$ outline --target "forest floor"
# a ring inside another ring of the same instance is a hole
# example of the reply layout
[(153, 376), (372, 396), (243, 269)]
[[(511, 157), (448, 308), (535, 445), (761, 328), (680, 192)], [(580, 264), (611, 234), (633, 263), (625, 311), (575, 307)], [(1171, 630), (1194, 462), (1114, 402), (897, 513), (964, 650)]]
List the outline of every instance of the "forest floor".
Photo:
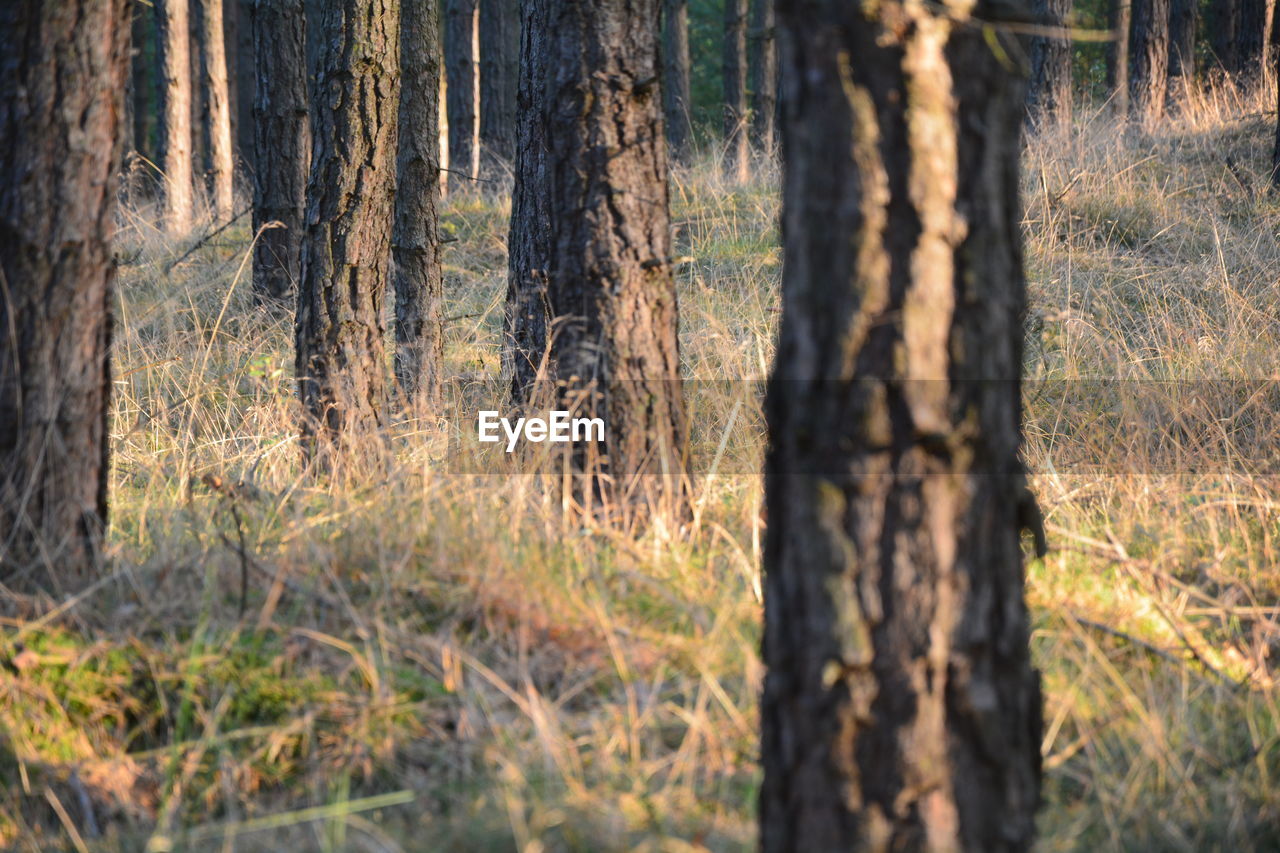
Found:
[[(549, 490), (535, 476), (476, 477), (449, 470), (448, 418), (396, 422), (392, 473), (342, 471), (327, 479), (304, 475), (298, 456), (291, 323), (254, 308), (250, 294), (247, 226), (174, 242), (157, 232), (146, 206), (125, 210), (115, 357), (110, 573), (66, 605), (0, 625), (0, 846), (22, 851), (79, 850), (743, 850), (755, 843), (762, 499), (754, 394), (701, 404), (694, 441), (713, 461), (696, 483), (697, 518), (684, 536), (564, 528)], [(1027, 454), (1053, 548), (1044, 560), (1028, 559), (1028, 593), (1045, 698), (1042, 850), (1278, 849), (1280, 838), (1280, 699), (1271, 677), (1280, 647), (1280, 505), (1273, 381), (1280, 373), (1280, 202), (1264, 191), (1275, 124), (1261, 98), (1201, 94), (1155, 134), (1121, 133), (1104, 113), (1084, 112), (1073, 127), (1029, 140), (1023, 174), (1029, 286)], [(711, 158), (673, 176), (673, 217), (678, 227), (683, 360), (689, 377), (757, 381), (768, 372), (779, 301), (776, 169), (743, 188), (722, 185)], [(457, 377), (496, 375), (505, 284), (506, 196), (456, 192), (444, 212), (449, 372)]]

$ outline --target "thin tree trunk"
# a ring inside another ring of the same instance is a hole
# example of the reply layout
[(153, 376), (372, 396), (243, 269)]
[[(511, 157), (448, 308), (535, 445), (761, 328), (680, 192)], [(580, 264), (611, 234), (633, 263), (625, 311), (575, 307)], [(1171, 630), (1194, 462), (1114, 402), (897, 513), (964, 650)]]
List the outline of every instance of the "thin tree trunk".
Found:
[(255, 132), (253, 226), (258, 239), (254, 247), (253, 284), (256, 299), (263, 304), (280, 305), (293, 297), (301, 276), (301, 248), (304, 231), (304, 205), (311, 146), (308, 99), (304, 9), (302, 0), (258, 0), (250, 23), (255, 50), (255, 65), (258, 77), (252, 124)]
[(203, 129), (207, 91), (202, 69), (203, 60), (202, 23), (203, 10), (201, 0), (186, 0), (188, 11), (189, 78), (191, 87), (190, 110), (190, 124), (192, 131), (191, 145), (194, 186), (202, 191), (194, 197), (197, 205), (208, 198), (206, 176), (203, 171), (206, 160), (205, 136)]
[(153, 162), (157, 159), (155, 143), (157, 116), (157, 87), (154, 76), (155, 66), (153, 15), (150, 10), (135, 6), (132, 16), (132, 46), (131, 50), (134, 104), (132, 115), (134, 123), (133, 137), (135, 149), (140, 155)]
[(256, 145), (253, 119), (256, 99), (256, 79), (255, 48), (252, 23), (254, 15), (255, 0), (223, 0), (236, 7), (235, 31), (234, 40), (228, 39), (228, 46), (234, 45), (234, 62), (228, 61), (231, 65), (230, 74), (236, 92), (233, 112), (233, 135), (237, 151), (237, 163), (240, 169), (242, 186), (251, 189), (252, 176), (256, 167), (255, 156)]
[(232, 144), (227, 65), (224, 41), (225, 34), (222, 16), (223, 0), (200, 0), (202, 11), (201, 19), (202, 41), (201, 57), (202, 87), (205, 91), (202, 127), (205, 151), (205, 171), (210, 191), (215, 221), (220, 224), (230, 219), (233, 214), (233, 166), (234, 160)]
[(515, 147), (516, 95), (518, 83), (520, 36), (520, 15), (519, 0), (480, 0), (479, 25), (480, 83), (480, 117), (479, 132), (482, 151), (508, 162), (513, 159)]
[[(1072, 46), (1069, 37), (1061, 35), (1052, 37), (1040, 36), (1031, 39), (1031, 74), (1027, 94), (1027, 112), (1032, 122), (1039, 125), (1070, 124), (1072, 109)], [(1073, 0), (1033, 0), (1033, 12), (1038, 22), (1060, 29), (1067, 26), (1072, 10)]]
[(163, 220), (165, 228), (172, 233), (182, 233), (190, 228), (193, 208), (193, 180), (191, 114), (191, 93), (188, 0), (155, 0), (160, 103), (160, 165), (164, 182)]
[(1240, 69), (1238, 49), (1238, 34), (1240, 27), (1240, 0), (1215, 0), (1210, 4), (1211, 14), (1209, 21), (1209, 37), (1210, 45), (1219, 66), (1229, 74), (1236, 74)]
[(318, 72), (311, 112), (313, 149), (306, 195), (307, 207), (297, 319), (296, 371), (303, 408), (302, 440), (305, 453), (324, 456), (356, 449), (382, 424), (386, 391), (382, 314), (390, 258), (399, 102), (399, 3), (395, 0), (333, 0), (325, 5), (318, 35)]
[(752, 142), (756, 151), (767, 157), (771, 157), (775, 154), (777, 135), (776, 128), (777, 76), (778, 72), (776, 46), (774, 35), (775, 21), (774, 0), (752, 0), (750, 82), (751, 96)]
[(1127, 118), (1129, 111), (1129, 48), (1131, 25), (1131, 0), (1112, 0), (1110, 11), (1110, 25), (1112, 32), (1112, 40), (1108, 45), (1106, 53), (1106, 79), (1111, 107), (1115, 115), (1121, 119)]
[(449, 133), (450, 167), (454, 174), (450, 184), (457, 188), (471, 185), (471, 179), (479, 172), (479, 129), (478, 0), (445, 0), (445, 24), (444, 37), (445, 67), (448, 84), (446, 92), (449, 117)]
[(1239, 27), (1237, 35), (1237, 52), (1238, 72), (1242, 83), (1253, 84), (1260, 80), (1263, 75), (1268, 34), (1266, 29), (1268, 6), (1267, 0), (1239, 0)]
[[(998, 52), (968, 17), (972, 3), (881, 2), (874, 17), (846, 0), (779, 0), (784, 89), (783, 307), (779, 345), (768, 390), (767, 527), (762, 721), (764, 778), (758, 803), (763, 851), (1029, 850), (1039, 786), (1041, 709), (1038, 678), (1030, 663), (1020, 533), (1030, 500), (1019, 458), (1022, 319), (1025, 307), (1018, 184), (1022, 88), (1002, 60), (1011, 40)], [(1028, 14), (1025, 5), (1008, 3), (1010, 14)]]
[(690, 63), (688, 33), (688, 0), (665, 0), (663, 11), (663, 81), (664, 109), (667, 137), (672, 158), (679, 163), (688, 159), (692, 142), (690, 83)]
[(1170, 33), (1169, 78), (1182, 78), (1182, 84), (1188, 86), (1194, 83), (1196, 69), (1195, 46), (1199, 10), (1197, 0), (1171, 0)]
[(0, 582), (11, 588), (39, 588), (60, 593), (90, 579), (98, 568), (107, 511), (111, 314), (116, 265), (112, 249), (122, 136), (123, 96), (129, 71), (131, 0), (13, 0), (0, 5), (0, 135), (7, 143), (0, 147)]
[(1133, 0), (1131, 29), (1129, 83), (1134, 115), (1148, 129), (1153, 128), (1163, 116), (1166, 102), (1169, 44), (1170, 0)]
[(435, 0), (401, 0), (401, 96), (399, 118), (396, 195), (392, 241), (395, 305), (395, 372), (398, 386), (409, 400), (431, 405), (438, 399), (443, 359), (443, 289), (438, 216), (439, 192), (438, 133), (440, 62), (439, 24)]
[(735, 182), (744, 183), (748, 180), (750, 167), (747, 130), (746, 45), (747, 0), (724, 0), (723, 78), (725, 162), (725, 176)]

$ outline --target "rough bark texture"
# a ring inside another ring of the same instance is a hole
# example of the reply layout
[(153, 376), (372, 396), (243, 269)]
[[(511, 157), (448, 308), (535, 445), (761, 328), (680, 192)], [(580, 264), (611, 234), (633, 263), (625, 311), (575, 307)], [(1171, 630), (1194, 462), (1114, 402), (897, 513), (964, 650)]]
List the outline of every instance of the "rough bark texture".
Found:
[[(1072, 107), (1072, 66), (1071, 41), (1064, 35), (1056, 37), (1038, 36), (1031, 40), (1031, 74), (1027, 91), (1027, 110), (1029, 119), (1036, 124), (1070, 123)], [(1032, 0), (1033, 12), (1037, 21), (1048, 26), (1063, 28), (1069, 23), (1073, 0)]]
[[(305, 46), (305, 14), (302, 0), (257, 0), (252, 21), (257, 80), (252, 124), (255, 132), (253, 225), (256, 233), (260, 231), (254, 251), (253, 284), (255, 295), (261, 303), (277, 303), (292, 298), (300, 278), (305, 196), (311, 150)], [(262, 229), (271, 222), (280, 225)]]
[(1199, 13), (1197, 0), (1171, 0), (1169, 74), (1170, 78), (1181, 77), (1186, 86), (1194, 81), (1196, 69), (1195, 47)]
[(449, 183), (456, 188), (471, 187), (471, 179), (479, 172), (479, 123), (478, 0), (444, 0), (445, 18), (444, 44), (447, 85), (446, 93), (449, 127), (450, 168), (453, 172)]
[(1032, 845), (1038, 789), (1041, 710), (1038, 678), (1030, 663), (1019, 530), (1027, 493), (1019, 459), (1021, 346), (1025, 291), (1019, 230), (1018, 168), (1023, 93), (968, 12), (981, 17), (1030, 11), (963, 2), (854, 4), (841, 0), (778, 0), (784, 89), (783, 306), (780, 340), (767, 400), (770, 446), (766, 464), (767, 541), (762, 716), (764, 779), (760, 797), (761, 843), (764, 851), (1026, 850)]
[(508, 162), (513, 159), (515, 147), (516, 103), (519, 69), (520, 31), (520, 0), (480, 0), (479, 26), (480, 80), (480, 121), (479, 130), (482, 152)]
[(725, 0), (724, 7), (723, 72), (725, 174), (731, 181), (745, 182), (749, 176), (748, 120), (746, 82), (747, 59), (746, 48), (747, 0)]
[(775, 25), (774, 0), (752, 0), (750, 43), (751, 47), (750, 72), (752, 143), (756, 151), (766, 156), (773, 156), (776, 149), (777, 133), (776, 129), (777, 107), (777, 57), (774, 33)]
[(112, 248), (132, 10), (129, 0), (85, 0), (51, 3), (39, 0), (0, 3), (0, 137), (7, 141), (0, 148), (0, 581), (7, 586), (61, 591), (93, 577), (107, 513), (109, 365), (108, 357), (115, 265)]
[(690, 80), (690, 62), (688, 32), (688, 0), (665, 0), (663, 7), (663, 80), (664, 110), (668, 143), (672, 158), (681, 163), (688, 157), (692, 143)]
[(1163, 118), (1167, 95), (1168, 79), (1170, 0), (1132, 0), (1129, 79), (1131, 100), (1135, 117), (1150, 129)]
[(395, 372), (398, 386), (409, 400), (430, 404), (438, 398), (443, 352), (443, 289), (438, 215), (439, 193), (438, 134), (440, 63), (439, 24), (435, 0), (401, 0), (401, 95), (399, 118), (396, 195), (392, 241), (395, 306)]
[(159, 75), (160, 110), (159, 129), (160, 167), (164, 177), (164, 195), (163, 216), (165, 227), (172, 232), (182, 232), (190, 228), (193, 206), (193, 183), (189, 22), (188, 0), (154, 0), (157, 24), (157, 64)]
[(1110, 25), (1114, 38), (1108, 45), (1106, 52), (1106, 79), (1111, 107), (1116, 116), (1122, 118), (1127, 117), (1129, 110), (1129, 36), (1131, 28), (1131, 0), (1112, 0), (1110, 11)]
[(204, 140), (205, 170), (215, 221), (220, 224), (230, 219), (233, 214), (233, 199), (234, 157), (232, 143), (227, 61), (224, 41), (223, 0), (199, 0), (201, 7), (201, 86), (204, 91), (202, 107), (202, 133)]
[(308, 454), (353, 448), (381, 425), (386, 394), (382, 314), (388, 271), (393, 214), (399, 99), (399, 3), (395, 0), (331, 0), (321, 14), (315, 101), (312, 105), (312, 148), (297, 319), (296, 371), (303, 408), (303, 444)]

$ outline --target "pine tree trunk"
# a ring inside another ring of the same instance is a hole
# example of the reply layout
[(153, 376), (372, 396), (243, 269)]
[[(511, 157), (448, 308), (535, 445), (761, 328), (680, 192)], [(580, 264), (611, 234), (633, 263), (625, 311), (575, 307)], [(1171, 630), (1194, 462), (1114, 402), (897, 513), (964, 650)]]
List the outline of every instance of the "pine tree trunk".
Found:
[(1237, 39), (1240, 26), (1240, 0), (1215, 0), (1210, 5), (1209, 35), (1210, 45), (1219, 66), (1228, 73), (1235, 74), (1240, 70)]
[[(1066, 35), (1052, 37), (1038, 36), (1031, 40), (1031, 73), (1027, 94), (1027, 109), (1029, 118), (1036, 124), (1043, 125), (1058, 123), (1070, 124), (1072, 109), (1072, 43)], [(1060, 29), (1068, 26), (1074, 0), (1032, 0), (1033, 11), (1037, 22)]]
[(201, 23), (202, 44), (200, 53), (201, 57), (202, 87), (205, 91), (202, 127), (205, 152), (205, 169), (216, 223), (220, 224), (229, 220), (233, 214), (233, 156), (227, 67), (224, 40), (225, 35), (222, 14), (223, 0), (199, 0), (202, 8)]
[(307, 205), (297, 319), (296, 373), (304, 411), (302, 433), (304, 451), (310, 455), (355, 449), (381, 426), (386, 394), (382, 310), (387, 281), (392, 227), (399, 99), (399, 3), (395, 0), (333, 0), (325, 5), (318, 35), (316, 95), (311, 108), (312, 157), (306, 193)]
[(730, 181), (744, 183), (748, 180), (750, 167), (747, 130), (746, 45), (747, 0), (725, 0), (724, 7), (723, 76), (725, 161), (725, 174)]
[(767, 157), (773, 157), (776, 148), (777, 80), (777, 57), (774, 33), (775, 23), (774, 0), (752, 0), (750, 81), (751, 97), (752, 138), (754, 149)]
[(451, 178), (450, 183), (454, 188), (470, 187), (479, 170), (479, 135), (478, 0), (445, 0), (444, 48), (447, 83), (446, 95), (449, 118), (449, 142)]
[(1267, 0), (1239, 0), (1239, 28), (1237, 34), (1237, 48), (1236, 57), (1239, 68), (1237, 72), (1244, 84), (1254, 84), (1263, 76), (1267, 40), (1266, 23), (1268, 8)]
[(263, 304), (279, 305), (292, 299), (301, 276), (301, 248), (304, 231), (304, 209), (311, 145), (308, 99), (304, 8), (302, 0), (257, 0), (251, 22), (257, 78), (254, 110), (251, 123), (255, 131), (253, 228), (258, 236), (254, 249), (253, 286), (256, 299)]
[(507, 162), (512, 161), (515, 147), (516, 97), (519, 70), (520, 20), (519, 0), (480, 0), (479, 23), (480, 83), (480, 119), (479, 130), (482, 152)]
[(1109, 43), (1106, 53), (1106, 79), (1111, 107), (1115, 115), (1122, 119), (1128, 117), (1130, 104), (1129, 93), (1129, 52), (1132, 4), (1130, 0), (1112, 0), (1110, 11), (1110, 25), (1114, 39)]
[(439, 22), (435, 0), (401, 0), (401, 96), (399, 118), (396, 195), (392, 241), (395, 305), (395, 372), (398, 386), (408, 399), (430, 405), (438, 399), (443, 359), (443, 289), (438, 216), (439, 192), (438, 133), (440, 62)]
[[(1022, 318), (1025, 308), (1018, 184), (1022, 89), (961, 0), (929, 5), (903, 0), (868, 7), (840, 0), (778, 0), (784, 83), (783, 307), (779, 346), (768, 390), (767, 529), (762, 726), (761, 848), (765, 851), (1029, 850), (1038, 796), (1041, 707), (1037, 675), (1030, 663), (1020, 530), (1029, 498), (1019, 457)], [(1011, 14), (1027, 15), (1026, 5), (1006, 3)]]
[(129, 67), (132, 4), (127, 0), (81, 0), (53, 3), (40, 0), (13, 0), (0, 5), (0, 135), (7, 143), (0, 147), (0, 582), (11, 588), (38, 588), (60, 593), (91, 578), (97, 569), (107, 510), (111, 311), (116, 266), (111, 245), (118, 188), (124, 93)]
[(190, 228), (193, 210), (193, 183), (189, 25), (188, 0), (155, 0), (160, 103), (159, 129), (160, 163), (164, 184), (164, 201), (162, 214), (165, 228), (172, 233), (182, 233)]
[(1196, 69), (1195, 46), (1199, 10), (1197, 0), (1171, 0), (1170, 29), (1169, 78), (1182, 78), (1182, 85), (1190, 86), (1194, 81)]
[(1163, 116), (1166, 102), (1169, 44), (1170, 0), (1132, 0), (1129, 83), (1134, 115), (1147, 128), (1153, 128)]
[(663, 79), (664, 111), (668, 143), (672, 158), (677, 162), (683, 162), (688, 158), (692, 142), (690, 82), (690, 63), (688, 33), (688, 0), (665, 0), (663, 11)]
[(206, 83), (202, 71), (202, 22), (203, 10), (201, 0), (186, 0), (188, 17), (189, 77), (191, 87), (190, 110), (190, 126), (192, 130), (191, 148), (194, 186), (202, 191), (196, 195), (194, 201), (198, 209), (201, 203), (207, 201), (208, 195), (203, 169), (206, 161), (205, 137), (203, 130), (207, 92)]

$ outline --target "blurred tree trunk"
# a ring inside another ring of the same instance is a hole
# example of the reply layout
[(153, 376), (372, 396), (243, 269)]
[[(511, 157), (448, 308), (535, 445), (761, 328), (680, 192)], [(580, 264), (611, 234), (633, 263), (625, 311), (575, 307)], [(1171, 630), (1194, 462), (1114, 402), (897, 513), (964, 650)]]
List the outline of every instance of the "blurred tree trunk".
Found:
[(663, 81), (664, 109), (667, 137), (672, 158), (679, 163), (685, 161), (689, 155), (692, 142), (690, 83), (690, 61), (688, 35), (688, 0), (665, 0), (663, 8)]
[(297, 318), (296, 374), (303, 407), (302, 444), (309, 457), (355, 449), (381, 426), (386, 393), (382, 308), (387, 283), (393, 215), (399, 98), (399, 0), (332, 0), (324, 6), (318, 34), (316, 96), (311, 106), (312, 158), (306, 192), (307, 206)]
[(778, 75), (776, 44), (774, 33), (775, 23), (774, 0), (752, 0), (750, 43), (751, 47), (750, 70), (752, 141), (756, 151), (767, 157), (772, 157), (776, 151), (777, 83)]
[(444, 48), (447, 83), (446, 95), (449, 118), (449, 132), (450, 170), (463, 173), (451, 175), (450, 185), (457, 188), (471, 185), (471, 179), (479, 172), (479, 118), (478, 105), (480, 92), (478, 74), (478, 0), (445, 0)]
[(1272, 67), (1271, 83), (1276, 93), (1277, 119), (1272, 168), (1269, 184), (1272, 193), (1280, 192), (1280, 67), (1280, 33), (1280, 16), (1273, 7), (1268, 33), (1268, 37)]
[[(203, 126), (205, 112), (203, 103), (207, 93), (203, 84), (202, 59), (202, 18), (203, 12), (201, 0), (186, 0), (188, 13), (189, 78), (191, 82), (190, 115), (190, 125), (192, 129), (191, 151), (192, 155), (194, 186), (205, 188), (205, 176), (203, 172), (205, 161), (205, 152)], [(196, 197), (197, 203), (207, 199), (207, 191)]]
[(482, 151), (509, 162), (513, 158), (515, 143), (515, 105), (519, 71), (520, 15), (519, 0), (480, 0), (479, 26), (480, 78), (480, 119), (479, 132)]
[(1110, 27), (1114, 36), (1106, 51), (1106, 80), (1112, 110), (1117, 117), (1122, 119), (1127, 117), (1129, 112), (1129, 46), (1131, 26), (1131, 0), (1112, 0), (1110, 11)]
[(1132, 0), (1129, 82), (1131, 99), (1135, 117), (1149, 129), (1155, 126), (1164, 115), (1168, 84), (1170, 0)]
[(59, 594), (90, 579), (98, 568), (107, 511), (111, 314), (116, 265), (112, 249), (132, 20), (131, 0), (11, 0), (0, 5), (0, 136), (7, 141), (0, 149), (0, 425), (0, 582), (11, 588), (39, 588)]
[[(1025, 308), (1018, 187), (1022, 87), (1001, 61), (1012, 39), (998, 52), (967, 18), (969, 3), (880, 2), (877, 17), (844, 0), (778, 0), (784, 79), (783, 307), (779, 345), (768, 390), (764, 659), (767, 668), (761, 706), (764, 777), (759, 803), (762, 851), (1028, 850), (1032, 845), (1039, 788), (1041, 711), (1038, 677), (1030, 663), (1020, 532), (1032, 504), (1019, 458), (1022, 319)], [(1028, 14), (1025, 4), (1004, 4), (1012, 14)]]
[(1210, 45), (1219, 66), (1228, 73), (1235, 74), (1240, 70), (1237, 39), (1240, 25), (1240, 0), (1215, 0), (1210, 4), (1211, 14), (1209, 21), (1209, 37)]
[(157, 159), (154, 143), (157, 116), (154, 44), (154, 18), (150, 10), (134, 6), (131, 18), (132, 39), (131, 60), (132, 91), (134, 99), (132, 111), (134, 148), (140, 155), (153, 162)]
[(1169, 78), (1180, 78), (1182, 84), (1188, 86), (1194, 84), (1196, 68), (1195, 46), (1199, 11), (1197, 0), (1171, 0), (1170, 29)]
[(222, 16), (223, 0), (199, 0), (201, 8), (201, 87), (204, 93), (202, 100), (202, 133), (204, 141), (205, 171), (210, 193), (215, 221), (220, 224), (230, 219), (233, 214), (233, 155), (227, 66), (224, 40), (225, 34)]
[(250, 23), (257, 77), (252, 125), (255, 132), (253, 226), (258, 235), (253, 258), (253, 288), (256, 299), (262, 304), (281, 305), (293, 297), (301, 276), (301, 248), (304, 231), (304, 204), (311, 149), (305, 34), (306, 25), (303, 0), (257, 0)]
[(230, 70), (230, 78), (234, 81), (233, 132), (243, 186), (251, 188), (255, 162), (256, 140), (253, 120), (256, 95), (256, 81), (255, 48), (252, 23), (254, 15), (255, 0), (228, 0), (236, 9), (233, 38), (228, 37), (227, 44), (234, 45), (234, 61)]
[(190, 228), (193, 208), (193, 183), (189, 25), (188, 0), (154, 0), (157, 25), (157, 55), (160, 101), (159, 127), (160, 167), (164, 180), (163, 224), (170, 233), (182, 233)]
[[(1032, 122), (1041, 125), (1060, 123), (1070, 124), (1072, 111), (1072, 44), (1068, 36), (1064, 34), (1054, 37), (1038, 36), (1031, 39), (1031, 74), (1027, 92), (1027, 113)], [(1056, 28), (1064, 28), (1069, 26), (1073, 0), (1032, 0), (1033, 12), (1037, 21)]]
[(1239, 0), (1239, 27), (1236, 39), (1236, 58), (1238, 65), (1237, 72), (1243, 84), (1252, 84), (1261, 79), (1263, 73), (1268, 33), (1266, 29), (1268, 6), (1267, 0)]
[(399, 108), (397, 178), (392, 249), (394, 263), (395, 327), (395, 373), (398, 386), (407, 399), (430, 405), (438, 400), (443, 359), (443, 289), (438, 214), (439, 194), (438, 133), (440, 62), (439, 25), (436, 0), (401, 0), (401, 98)]
[(725, 175), (732, 182), (745, 183), (749, 177), (749, 156), (747, 126), (748, 117), (747, 110), (746, 73), (747, 67), (746, 44), (747, 0), (724, 0), (723, 76), (725, 164)]

